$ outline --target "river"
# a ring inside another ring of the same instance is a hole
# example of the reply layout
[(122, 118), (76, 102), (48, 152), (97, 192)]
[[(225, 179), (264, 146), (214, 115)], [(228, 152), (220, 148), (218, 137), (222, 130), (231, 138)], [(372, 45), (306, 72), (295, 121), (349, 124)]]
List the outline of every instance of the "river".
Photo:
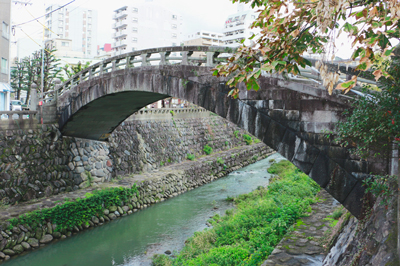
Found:
[(259, 186), (266, 186), (271, 175), (267, 173), (267, 169), (271, 164), (270, 159), (278, 161), (284, 159), (278, 153), (267, 158), (233, 172), (227, 176), (163, 202), (151, 206), (134, 214), (115, 220), (110, 223), (77, 234), (72, 237), (48, 245), (37, 250), (12, 259), (1, 265), (10, 266), (106, 266), (112, 265), (125, 266), (150, 265), (151, 258), (154, 254), (163, 253), (168, 250), (173, 252), (182, 249), (184, 241), (196, 232), (202, 230), (207, 227), (206, 222), (213, 215), (218, 214), (223, 215), (227, 209), (233, 208), (233, 204), (224, 200), (229, 196), (235, 196), (253, 191)]

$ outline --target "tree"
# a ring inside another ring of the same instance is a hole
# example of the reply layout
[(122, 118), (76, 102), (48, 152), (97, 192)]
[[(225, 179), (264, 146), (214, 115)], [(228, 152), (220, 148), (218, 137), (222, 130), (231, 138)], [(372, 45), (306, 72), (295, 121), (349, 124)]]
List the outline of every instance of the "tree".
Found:
[[(43, 65), (44, 66), (43, 73), (43, 92), (50, 91), (48, 90), (53, 90), (55, 85), (54, 80), (62, 78), (61, 73), (62, 69), (59, 67), (59, 63), (60, 59), (57, 59), (54, 55), (55, 49), (50, 50), (49, 46), (48, 46), (44, 50)], [(32, 63), (33, 78), (33, 82), (39, 88), (41, 87), (42, 75), (42, 51), (38, 50), (33, 53), (31, 61)]]
[[(299, 66), (303, 67), (312, 65), (303, 55), (307, 51), (320, 54), (325, 53), (328, 58), (334, 58), (336, 51), (334, 40), (343, 32), (353, 39), (352, 46), (356, 48), (351, 59), (360, 58), (360, 63), (356, 69), (360, 71), (368, 71), (376, 60), (377, 50), (383, 58), (388, 58), (392, 53), (390, 38), (399, 39), (400, 33), (399, 29), (400, 3), (396, 0), (336, 0), (332, 1), (312, 0), (231, 0), (237, 2), (251, 3), (252, 8), (260, 8), (258, 18), (254, 21), (252, 28), (259, 28), (262, 32), (257, 36), (253, 35), (250, 39), (254, 40), (254, 44), (249, 46), (244, 45), (239, 48), (235, 55), (230, 58), (228, 64), (218, 66), (214, 71), (214, 75), (221, 76), (235, 75), (227, 83), (235, 88), (230, 92), (232, 96), (237, 97), (238, 93), (237, 85), (241, 82), (245, 82), (248, 89), (259, 90), (257, 79), (260, 75), (262, 70), (269, 72), (300, 74)], [(328, 91), (332, 94), (333, 87), (338, 79), (339, 73), (328, 73), (322, 62), (319, 67)], [(339, 85), (335, 88), (346, 91), (355, 86), (357, 80), (355, 76), (351, 81)], [(391, 77), (388, 73), (378, 68), (373, 73), (377, 80), (382, 76)], [(350, 19), (355, 19), (353, 23)]]
[(11, 86), (16, 92), (17, 99), (20, 100), (21, 95), (21, 91), (26, 89), (25, 77), (26, 73), (25, 74), (26, 69), (25, 64), (21, 61), (22, 62), (17, 62), (15, 63), (15, 67), (12, 67), (11, 70), (10, 76)]
[[(89, 61), (84, 64), (84, 65), (79, 61), (77, 65), (75, 66), (66, 64), (63, 68), (65, 74), (68, 78), (68, 79), (70, 78), (81, 71), (89, 67), (89, 66), (91, 62)], [(64, 77), (63, 79), (62, 77), (62, 81), (65, 81)]]
[[(399, 66), (398, 59), (391, 59), (394, 51), (391, 41), (400, 39), (400, 3), (396, 0), (335, 0), (331, 1), (313, 0), (232, 0), (233, 3), (238, 2), (251, 3), (252, 8), (259, 8), (258, 15), (251, 28), (260, 29), (260, 34), (250, 37), (254, 42), (248, 46), (243, 44), (229, 60), (227, 64), (220, 64), (213, 71), (216, 76), (231, 76), (227, 84), (234, 88), (228, 93), (236, 99), (239, 91), (238, 87), (239, 83), (244, 82), (248, 90), (259, 90), (257, 80), (263, 70), (270, 73), (293, 74), (300, 74), (300, 67), (311, 66), (311, 62), (304, 57), (304, 53), (308, 51), (319, 54), (325, 54), (325, 61), (320, 61), (316, 66), (320, 71), (325, 86), (331, 95), (334, 88), (346, 93), (357, 84), (357, 77), (365, 72), (370, 72), (378, 83), (378, 90), (372, 94), (374, 98), (369, 97), (360, 99), (354, 104), (354, 111), (349, 111), (347, 121), (338, 126), (339, 133), (339, 140), (346, 144), (360, 145), (358, 151), (362, 155), (366, 155), (370, 149), (383, 146), (389, 147), (391, 140), (400, 143), (400, 122), (398, 101), (400, 94), (398, 81), (400, 77), (396, 70)], [(329, 59), (334, 59), (337, 51), (335, 40), (341, 34), (345, 34), (352, 39), (352, 46), (354, 50), (351, 59), (359, 59), (359, 63), (355, 70), (359, 72), (348, 81), (338, 84), (339, 72), (329, 72), (325, 63)]]
[[(21, 90), (27, 91), (26, 103), (28, 103), (33, 83), (36, 85), (38, 90), (41, 88), (42, 62), (42, 51), (38, 50), (33, 53), (32, 56), (23, 58), (21, 62), (17, 63), (15, 68), (11, 72), (11, 84), (14, 89), (17, 90), (18, 99), (19, 99)], [(61, 79), (61, 69), (58, 65), (60, 60), (55, 58), (54, 54), (55, 50), (44, 49), (44, 53), (43, 62), (44, 67), (43, 72), (43, 91), (45, 92), (54, 89), (55, 84), (54, 83), (54, 79)]]

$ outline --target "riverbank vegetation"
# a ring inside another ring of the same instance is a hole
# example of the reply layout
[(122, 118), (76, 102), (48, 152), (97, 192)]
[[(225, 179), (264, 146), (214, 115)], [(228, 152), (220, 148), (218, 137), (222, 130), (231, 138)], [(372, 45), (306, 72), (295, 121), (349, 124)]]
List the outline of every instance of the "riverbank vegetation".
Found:
[(9, 220), (10, 224), (10, 229), (15, 226), (22, 225), (24, 224), (29, 226), (34, 229), (39, 226), (51, 221), (53, 223), (57, 225), (56, 230), (66, 230), (82, 224), (86, 224), (91, 220), (93, 216), (97, 217), (103, 214), (104, 208), (108, 208), (110, 206), (120, 206), (122, 202), (129, 202), (133, 196), (137, 196), (138, 190), (135, 183), (131, 188), (125, 188), (121, 187), (115, 188), (109, 188), (95, 191), (93, 193), (86, 193), (85, 198), (79, 198), (74, 201), (67, 201), (60, 205), (58, 205), (53, 208), (48, 208), (31, 212)]
[(195, 233), (193, 237), (187, 240), (184, 249), (174, 258), (163, 255), (156, 255), (153, 259), (153, 265), (157, 266), (166, 265), (260, 265), (269, 255), (281, 239), (297, 220), (306, 212), (310, 204), (314, 202), (316, 194), (319, 190), (319, 186), (311, 179), (288, 161), (282, 161), (271, 166), (268, 171), (275, 175), (268, 187), (261, 187), (250, 193), (233, 198), (237, 209), (227, 211), (225, 216), (221, 217), (217, 215), (212, 218), (210, 222), (214, 228)]

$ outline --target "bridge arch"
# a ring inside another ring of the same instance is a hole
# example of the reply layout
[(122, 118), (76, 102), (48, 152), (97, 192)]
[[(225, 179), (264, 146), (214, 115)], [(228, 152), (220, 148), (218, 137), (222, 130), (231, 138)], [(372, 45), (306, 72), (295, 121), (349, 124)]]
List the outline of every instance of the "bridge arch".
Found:
[[(336, 145), (331, 138), (324, 137), (323, 130), (333, 130), (334, 123), (342, 118), (342, 112), (349, 107), (349, 99), (341, 96), (328, 96), (325, 90), (310, 84), (296, 83), (272, 77), (261, 77), (260, 82), (261, 92), (241, 90), (239, 100), (228, 98), (227, 94), (230, 89), (225, 85), (226, 80), (212, 76), (210, 70), (218, 55), (224, 52), (223, 48), (202, 48), (207, 54), (206, 59), (191, 59), (196, 64), (190, 63), (190, 56), (196, 47), (171, 47), (167, 48), (148, 50), (116, 57), (87, 70), (86, 74), (81, 72), (63, 85), (57, 104), (57, 112), (60, 129), (64, 135), (103, 140), (126, 118), (151, 102), (170, 97), (180, 98), (205, 108), (227, 119), (248, 131), (289, 160), (308, 175), (357, 217), (361, 216), (363, 205), (361, 201), (365, 192), (362, 182), (364, 174), (372, 172), (378, 173), (386, 170), (387, 166), (384, 161), (374, 162), (360, 161), (352, 157), (347, 149)], [(180, 64), (172, 64), (171, 52), (181, 51), (182, 56)], [(157, 65), (150, 65), (151, 53), (159, 53), (161, 63)], [(128, 67), (132, 63), (141, 63), (140, 67)], [(110, 71), (106, 72), (107, 64), (111, 64)], [(125, 67), (117, 69), (122, 63)], [(97, 67), (99, 74), (95, 75)], [(203, 63), (207, 66), (198, 66)]]

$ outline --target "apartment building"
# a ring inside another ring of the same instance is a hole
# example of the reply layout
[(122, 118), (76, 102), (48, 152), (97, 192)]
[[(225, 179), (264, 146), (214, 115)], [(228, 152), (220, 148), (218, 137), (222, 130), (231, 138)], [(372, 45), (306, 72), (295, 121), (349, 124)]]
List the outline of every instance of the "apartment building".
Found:
[(71, 39), (72, 50), (78, 52), (82, 52), (85, 57), (91, 58), (97, 55), (97, 11), (92, 9), (70, 6), (62, 7), (59, 5), (51, 5), (46, 8), (46, 14), (52, 11), (57, 10), (50, 14), (46, 15), (45, 24), (48, 29), (45, 29), (45, 37), (47, 40), (52, 39)]
[[(253, 10), (248, 8), (243, 4), (238, 4), (237, 9), (237, 13), (231, 15), (225, 20), (225, 24), (223, 30), (223, 36), (222, 40), (223, 40), (225, 46), (235, 47), (240, 45), (241, 40), (251, 37), (253, 34), (257, 34), (260, 30), (250, 29), (251, 24), (252, 24), (257, 16), (257, 13)], [(250, 40), (246, 40), (245, 42), (246, 46), (250, 44)]]
[(0, 111), (8, 111), (9, 109), (11, 88), (10, 85), (9, 75), (10, 69), (10, 53), (9, 49), (10, 45), (10, 24), (11, 4), (11, 0), (0, 0), (0, 23), (2, 24), (0, 30), (0, 84)]
[[(183, 44), (186, 46), (223, 46), (224, 44), (222, 40), (223, 34), (219, 33), (201, 30), (187, 35), (187, 37)], [(204, 57), (207, 55), (203, 52), (194, 52), (192, 56), (195, 57)]]
[(182, 38), (182, 29), (183, 23), (182, 16), (179, 14), (150, 1), (139, 5), (123, 6), (115, 10), (113, 16), (113, 23), (112, 28), (114, 29), (112, 46), (113, 48), (113, 55), (117, 55), (138, 50), (157, 47), (170, 46), (177, 46), (181, 44)]
[(184, 45), (188, 45), (190, 46), (194, 45), (211, 46), (220, 46), (224, 45), (222, 40), (223, 34), (221, 33), (212, 32), (208, 31), (201, 30), (187, 35), (187, 37), (185, 41), (184, 40)]

